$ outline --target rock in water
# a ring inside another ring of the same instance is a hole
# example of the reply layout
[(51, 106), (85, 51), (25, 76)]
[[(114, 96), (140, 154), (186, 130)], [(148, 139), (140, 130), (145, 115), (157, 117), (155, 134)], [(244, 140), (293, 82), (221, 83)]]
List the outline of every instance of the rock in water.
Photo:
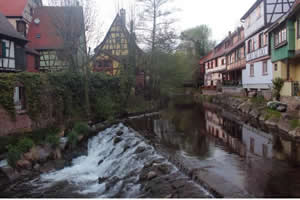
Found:
[(141, 146), (137, 148), (135, 152), (135, 154), (143, 153), (146, 149), (145, 147), (141, 147)]
[(152, 171), (148, 173), (147, 178), (148, 180), (152, 180), (153, 178), (157, 177), (157, 173), (153, 171)]
[(17, 161), (17, 167), (19, 167), (21, 169), (31, 170), (32, 169), (32, 165), (30, 161), (26, 160), (21, 160)]
[(102, 164), (104, 161), (105, 160), (101, 160), (98, 162), (98, 166)]
[(99, 177), (98, 179), (98, 183), (101, 184), (107, 180), (109, 178), (105, 177)]
[(124, 132), (120, 130), (120, 132), (119, 130), (116, 134), (117, 136), (121, 136), (125, 133)]
[(114, 146), (115, 145), (121, 142), (122, 140), (122, 138), (118, 137), (117, 136), (114, 140), (113, 144), (114, 142)]

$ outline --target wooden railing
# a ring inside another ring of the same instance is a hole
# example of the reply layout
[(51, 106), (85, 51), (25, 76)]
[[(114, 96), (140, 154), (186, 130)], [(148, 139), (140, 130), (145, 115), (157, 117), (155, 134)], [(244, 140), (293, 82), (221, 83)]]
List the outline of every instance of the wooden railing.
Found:
[(240, 60), (234, 63), (228, 65), (227, 69), (230, 70), (240, 68), (246, 67), (246, 61), (247, 60), (244, 59)]

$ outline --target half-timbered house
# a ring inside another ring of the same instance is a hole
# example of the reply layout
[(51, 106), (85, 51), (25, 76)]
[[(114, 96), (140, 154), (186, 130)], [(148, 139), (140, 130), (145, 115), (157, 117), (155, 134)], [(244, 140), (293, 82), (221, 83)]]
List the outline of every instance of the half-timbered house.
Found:
[(226, 60), (227, 68), (225, 72), (224, 70), (223, 77), (223, 85), (231, 87), (242, 86), (242, 71), (246, 66), (245, 58), (244, 35), (244, 31), (243, 27), (238, 27), (237, 30), (232, 33), (230, 31), (229, 33), (227, 41), (225, 42), (226, 52)]
[(206, 62), (206, 86), (214, 86), (221, 85), (222, 81), (222, 72), (226, 70), (225, 44), (225, 40), (227, 39), (225, 39), (217, 45), (214, 49), (212, 53), (212, 57), (208, 60)]
[[(29, 27), (28, 39), (30, 40), (29, 47), (37, 51), (40, 55), (39, 63), (38, 63), (40, 71), (45, 72), (61, 71), (67, 69), (68, 66), (72, 65), (65, 55), (72, 54), (77, 60), (81, 59), (86, 50), (85, 33), (83, 13), (82, 7), (78, 6), (72, 7), (42, 7), (36, 8), (33, 17), (33, 21)], [(66, 35), (71, 36), (68, 40), (61, 36)], [(69, 47), (73, 44), (72, 49)]]
[(243, 86), (248, 91), (252, 90), (265, 91), (269, 91), (272, 87), (273, 72), (269, 49), (269, 40), (268, 35), (266, 32), (268, 27), (271, 25), (282, 16), (289, 11), (293, 4), (295, 0), (257, 0), (254, 4), (241, 19), (244, 24), (246, 42), (245, 40), (246, 52), (246, 69), (244, 69), (242, 74)]
[[(18, 0), (13, 2), (13, 4), (11, 0), (1, 0), (0, 3), (0, 11), (8, 20), (17, 32), (18, 32), (26, 38), (27, 38), (28, 34), (29, 26), (32, 22), (35, 9), (42, 6), (42, 1), (40, 0)], [(26, 70), (30, 72), (37, 72), (39, 67), (38, 63), (39, 61), (39, 53), (33, 49), (29, 48), (27, 44), (25, 52), (26, 54)]]
[(0, 71), (3, 72), (16, 72), (23, 71), (26, 69), (25, 58), (25, 46), (27, 42), (27, 41), (24, 36), (17, 32), (7, 19), (5, 16), (0, 13), (0, 25), (1, 23), (0, 30)]
[[(129, 54), (129, 48), (130, 34), (126, 26), (126, 13), (125, 9), (121, 9), (115, 18), (106, 35), (103, 41), (95, 50), (95, 59), (93, 65), (94, 65), (93, 70), (95, 72), (105, 72), (112, 75), (118, 75), (120, 72), (122, 64), (124, 64)], [(134, 44), (136, 50), (136, 54), (137, 58), (141, 57), (143, 53), (136, 43), (135, 41)], [(143, 77), (144, 77), (142, 72), (137, 71), (137, 77), (139, 82), (143, 82)]]

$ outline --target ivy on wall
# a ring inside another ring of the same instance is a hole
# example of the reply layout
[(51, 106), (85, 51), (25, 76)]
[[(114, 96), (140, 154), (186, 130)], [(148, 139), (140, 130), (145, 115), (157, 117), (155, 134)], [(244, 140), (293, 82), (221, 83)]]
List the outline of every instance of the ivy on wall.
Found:
[[(22, 84), (25, 89), (26, 109), (27, 113), (32, 120), (38, 121), (43, 112), (53, 112), (48, 115), (53, 117), (58, 121), (63, 121), (70, 118), (85, 118), (85, 101), (84, 78), (82, 74), (78, 73), (63, 72), (59, 73), (26, 73), (10, 74), (0, 74), (0, 105), (11, 114), (11, 115), (15, 120), (16, 113), (13, 99), (14, 89), (17, 84)], [(117, 113), (121, 110), (120, 87), (120, 82), (119, 78), (110, 76), (102, 73), (92, 73), (89, 78), (89, 91), (90, 103), (93, 116), (92, 117), (103, 120), (108, 118)], [(48, 109), (49, 107), (53, 107), (53, 109)]]
[(1, 74), (0, 81), (0, 105), (10, 114), (13, 119), (15, 119), (15, 107), (13, 99), (14, 95), (14, 90), (16, 83), (16, 76), (13, 74)]

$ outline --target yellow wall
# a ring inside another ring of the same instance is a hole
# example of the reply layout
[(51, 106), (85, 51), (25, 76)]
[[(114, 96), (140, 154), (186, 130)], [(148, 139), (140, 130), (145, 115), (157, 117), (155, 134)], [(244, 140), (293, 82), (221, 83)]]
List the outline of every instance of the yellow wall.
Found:
[(281, 91), (281, 96), (292, 96), (292, 82), (286, 81), (284, 84), (284, 85)]
[[(273, 64), (273, 79), (280, 77), (279, 78), (287, 79), (287, 64), (281, 61), (279, 61), (274, 63)], [(277, 64), (278, 68), (277, 72), (276, 70), (275, 72), (275, 64)]]

